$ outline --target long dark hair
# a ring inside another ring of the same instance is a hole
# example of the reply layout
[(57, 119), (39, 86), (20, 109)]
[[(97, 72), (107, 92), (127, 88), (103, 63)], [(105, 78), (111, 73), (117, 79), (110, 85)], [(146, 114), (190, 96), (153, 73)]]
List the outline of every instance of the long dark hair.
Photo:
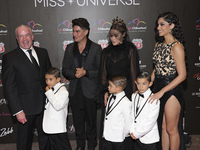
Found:
[(155, 32), (155, 36), (156, 42), (160, 42), (159, 43), (164, 41), (164, 37), (163, 36), (159, 36), (159, 33), (157, 29), (158, 25), (158, 21), (161, 17), (162, 18), (171, 25), (173, 22), (174, 26), (174, 27), (171, 32), (172, 32), (173, 37), (177, 39), (184, 47), (185, 49), (185, 43), (182, 30), (181, 27), (180, 22), (178, 18), (174, 13), (170, 12), (165, 12), (161, 14), (160, 14), (157, 19), (155, 23), (155, 25), (156, 25), (154, 30)]

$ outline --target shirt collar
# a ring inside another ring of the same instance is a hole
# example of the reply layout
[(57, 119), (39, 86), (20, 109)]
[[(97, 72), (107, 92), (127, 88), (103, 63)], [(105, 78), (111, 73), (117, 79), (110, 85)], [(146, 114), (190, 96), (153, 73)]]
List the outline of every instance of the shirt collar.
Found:
[[(84, 51), (88, 51), (85, 53), (88, 53), (92, 42), (91, 41), (88, 37), (86, 44), (86, 45), (82, 53), (84, 53)], [(78, 49), (78, 44), (79, 43), (75, 42), (76, 49)]]
[[(30, 49), (27, 49), (25, 49), (19, 46), (21, 50), (22, 49), (24, 52), (28, 52), (26, 51)], [(30, 47), (31, 50), (34, 50), (33, 46)]]
[(55, 92), (61, 85), (61, 83), (59, 82), (53, 87), (54, 89)]
[(150, 95), (151, 91), (149, 87), (144, 93), (140, 93), (144, 95), (144, 99), (145, 98)]
[(121, 97), (125, 95), (125, 92), (123, 91), (117, 94), (114, 95), (116, 95), (116, 99), (117, 98)]

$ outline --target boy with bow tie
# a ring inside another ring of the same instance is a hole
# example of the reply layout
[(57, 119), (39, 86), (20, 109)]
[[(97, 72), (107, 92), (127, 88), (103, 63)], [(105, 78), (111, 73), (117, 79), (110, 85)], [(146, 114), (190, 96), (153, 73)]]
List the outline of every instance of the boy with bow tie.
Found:
[(45, 108), (43, 120), (43, 128), (44, 132), (48, 134), (50, 146), (51, 150), (72, 150), (68, 137), (66, 123), (67, 125), (68, 105), (69, 99), (68, 97), (69, 95), (67, 90), (64, 84), (60, 83), (61, 78), (59, 69), (57, 68), (51, 67), (53, 68), (48, 69), (46, 73), (45, 74), (46, 83), (47, 85), (45, 94), (47, 98), (47, 102), (45, 106)]
[(143, 72), (145, 71), (139, 73), (135, 82), (137, 86), (138, 90), (138, 93), (136, 93), (132, 94), (132, 117), (133, 121), (130, 130), (131, 137), (135, 140), (136, 140), (136, 144), (137, 150), (156, 150), (156, 144), (159, 140), (159, 134), (157, 124), (157, 120), (159, 112), (160, 105), (160, 101), (159, 100), (157, 104), (155, 100), (152, 104), (148, 102), (148, 97), (153, 94), (152, 93), (149, 87), (153, 84), (151, 81), (151, 75), (147, 72)]
[(124, 90), (127, 84), (127, 79), (123, 76), (115, 76), (110, 78), (109, 83), (108, 90), (111, 95), (110, 94), (106, 108), (104, 124), (103, 137), (103, 150), (124, 150), (124, 141), (125, 137), (129, 136), (129, 131), (132, 120), (131, 119), (131, 102), (126, 96)]

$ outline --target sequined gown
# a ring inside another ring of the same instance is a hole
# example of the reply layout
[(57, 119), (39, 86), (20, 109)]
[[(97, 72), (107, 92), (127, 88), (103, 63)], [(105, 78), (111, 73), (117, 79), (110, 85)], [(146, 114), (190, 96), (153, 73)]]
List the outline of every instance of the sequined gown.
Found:
[[(164, 87), (170, 83), (170, 82), (176, 78), (177, 74), (176, 66), (175, 61), (172, 55), (171, 56), (171, 51), (174, 45), (180, 42), (174, 42), (170, 44), (168, 44), (158, 43), (154, 50), (153, 55), (153, 62), (155, 69), (155, 73), (154, 88), (153, 92), (155, 93), (159, 91)], [(179, 102), (181, 106), (181, 110), (179, 122), (178, 126), (179, 130), (180, 140), (180, 150), (185, 150), (185, 148), (183, 140), (183, 125), (182, 120), (183, 106), (184, 98), (183, 89), (181, 85), (178, 85), (178, 86), (171, 90), (165, 93), (160, 100), (160, 110), (158, 120), (158, 125), (160, 137), (161, 140), (162, 130), (162, 126), (164, 109), (165, 105), (167, 101), (172, 95), (176, 97)], [(162, 150), (161, 143), (161, 141), (160, 141), (158, 145), (158, 150)]]

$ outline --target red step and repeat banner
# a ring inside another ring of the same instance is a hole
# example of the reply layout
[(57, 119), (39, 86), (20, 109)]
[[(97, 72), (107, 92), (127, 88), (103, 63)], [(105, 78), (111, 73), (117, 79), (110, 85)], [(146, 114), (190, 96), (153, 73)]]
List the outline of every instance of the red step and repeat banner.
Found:
[[(166, 11), (172, 11), (178, 16), (181, 22), (186, 44), (188, 74), (187, 79), (183, 84), (185, 91), (184, 124), (184, 130), (190, 134), (200, 134), (200, 121), (199, 117), (200, 113), (200, 10), (199, 12), (200, 5), (199, 0), (194, 0), (190, 1), (184, 0), (166, 0), (168, 1), (155, 0), (151, 1), (147, 0), (14, 0), (0, 0), (0, 68), (1, 70), (2, 58), (3, 55), (17, 47), (17, 44), (15, 36), (15, 29), (18, 25), (23, 23), (28, 25), (31, 27), (34, 34), (34, 46), (43, 47), (47, 49), (53, 66), (61, 68), (63, 56), (66, 46), (73, 41), (72, 34), (72, 19), (80, 17), (84, 17), (88, 19), (91, 28), (89, 38), (102, 46), (102, 49), (106, 47), (108, 42), (108, 37), (107, 37), (113, 18), (118, 17), (124, 20), (127, 26), (130, 39), (138, 48), (140, 59), (140, 69), (152, 72), (152, 55), (155, 43), (154, 34), (155, 21), (156, 21), (158, 15)], [(0, 143), (16, 143), (16, 119), (11, 114), (8, 107), (8, 103), (3, 93), (3, 87), (0, 76)], [(71, 110), (70, 109), (68, 119), (68, 130), (70, 140), (75, 139), (74, 130)], [(68, 86), (69, 82), (64, 78), (62, 78), (62, 82)], [(100, 111), (99, 109), (97, 120), (99, 129)], [(33, 136), (37, 136), (37, 132), (35, 131)]]

